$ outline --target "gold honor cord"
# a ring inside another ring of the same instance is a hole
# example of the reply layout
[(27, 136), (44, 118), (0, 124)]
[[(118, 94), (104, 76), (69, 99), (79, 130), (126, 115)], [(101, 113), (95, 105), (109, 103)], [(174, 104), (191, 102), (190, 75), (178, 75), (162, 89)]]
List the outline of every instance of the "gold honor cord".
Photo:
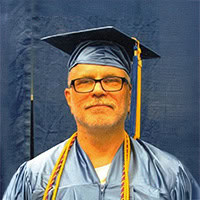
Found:
[[(43, 200), (48, 200), (48, 195), (50, 191), (53, 187), (54, 183), (56, 182), (55, 188), (53, 192), (52, 200), (55, 200), (56, 198), (57, 193), (63, 170), (67, 159), (68, 154), (77, 136), (77, 133), (74, 133), (67, 142), (62, 151), (56, 163), (52, 172), (46, 188), (44, 193)], [(130, 157), (130, 150), (131, 152), (130, 143), (130, 139), (127, 133), (125, 131), (124, 150), (124, 163), (122, 175), (121, 186), (121, 200), (129, 200), (129, 180), (128, 176)]]
[(137, 56), (138, 63), (137, 70), (137, 88), (136, 111), (136, 117), (135, 128), (135, 132), (134, 139), (139, 139), (140, 137), (141, 118), (141, 89), (142, 73), (142, 64), (141, 53), (140, 42), (135, 38), (131, 38), (134, 39), (136, 42), (137, 46), (137, 50), (134, 51), (134, 56)]

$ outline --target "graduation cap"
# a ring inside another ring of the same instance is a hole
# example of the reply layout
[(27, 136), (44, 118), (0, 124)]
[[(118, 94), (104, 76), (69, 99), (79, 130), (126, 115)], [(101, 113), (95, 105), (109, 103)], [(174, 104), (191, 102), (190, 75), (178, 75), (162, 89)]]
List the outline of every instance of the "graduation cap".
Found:
[[(78, 52), (78, 53), (83, 50), (82, 46), (79, 44), (84, 44), (90, 41), (95, 41), (97, 42), (104, 41), (117, 44), (123, 48), (131, 61), (133, 60), (134, 51), (134, 47), (136, 43), (136, 40), (130, 37), (124, 33), (112, 26), (108, 26), (104, 27), (97, 28), (91, 29), (89, 29), (73, 32), (58, 34), (42, 38), (41, 40), (45, 41), (57, 48), (61, 50), (70, 55), (73, 55), (73, 59), (77, 59), (78, 55), (76, 54), (74, 57), (74, 52)], [(141, 53), (141, 59), (146, 59), (157, 58), (160, 56), (159, 55), (147, 47), (141, 44), (140, 43)], [(112, 65), (116, 66), (117, 64), (119, 68), (119, 64), (110, 63), (106, 64), (104, 59), (103, 64), (100, 60), (98, 64), (98, 62), (99, 56), (100, 58), (99, 54), (95, 56), (93, 54), (93, 61), (91, 61), (91, 56), (89, 59), (88, 55), (88, 51), (84, 53), (84, 57), (87, 53), (87, 58), (83, 58), (83, 54), (79, 59), (83, 62), (87, 60), (87, 64), (93, 64)], [(67, 66), (71, 69), (77, 63), (73, 63), (72, 66)], [(122, 60), (124, 61), (123, 57), (122, 59), (121, 57), (120, 66)], [(94, 48), (90, 51), (94, 53)], [(127, 63), (125, 63), (125, 67), (127, 67)], [(118, 58), (119, 56), (120, 55), (115, 56)], [(110, 53), (113, 54), (113, 51)], [(97, 48), (97, 46), (94, 47)], [(125, 60), (127, 60), (126, 57)]]
[[(139, 43), (136, 39), (132, 38), (119, 30), (112, 26), (107, 26), (98, 28), (82, 30), (81, 31), (58, 34), (50, 36), (44, 37), (40, 39), (46, 42), (61, 50), (70, 55), (68, 66), (69, 70), (70, 70), (78, 64), (82, 63), (87, 64), (97, 64), (107, 66), (114, 66), (125, 70), (132, 78), (133, 92), (132, 91), (131, 120), (130, 118), (132, 131), (131, 131), (130, 135), (135, 135), (135, 139), (140, 137), (140, 121), (141, 99), (141, 59), (159, 58), (160, 56), (149, 48)], [(132, 66), (131, 61), (134, 61)]]
[[(49, 43), (59, 49), (60, 49), (66, 53), (71, 55), (76, 48), (79, 44), (85, 41), (98, 40), (102, 40), (114, 42), (124, 47), (126, 50), (131, 60), (132, 60), (133, 54), (133, 47), (135, 46), (136, 40), (133, 39), (124, 33), (112, 26), (108, 26), (104, 27), (89, 29), (79, 31), (60, 34), (44, 37), (41, 39)], [(140, 43), (141, 52), (142, 50), (141, 57), (143, 59), (147, 59), (156, 58), (160, 56), (153, 51), (141, 44)]]

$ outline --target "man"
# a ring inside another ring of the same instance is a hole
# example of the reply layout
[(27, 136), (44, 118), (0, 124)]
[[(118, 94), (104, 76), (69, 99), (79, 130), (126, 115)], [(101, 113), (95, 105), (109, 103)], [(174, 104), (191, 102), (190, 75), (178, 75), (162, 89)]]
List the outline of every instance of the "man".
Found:
[[(103, 199), (107, 200), (128, 199), (142, 200), (150, 199), (154, 200), (159, 199), (179, 200), (200, 199), (199, 188), (197, 184), (191, 175), (181, 162), (171, 155), (160, 150), (155, 147), (140, 140), (135, 140), (129, 137), (125, 130), (124, 124), (128, 113), (130, 112), (131, 98), (131, 63), (134, 45), (139, 48), (139, 44), (135, 41), (112, 27), (108, 27), (98, 29), (73, 33), (45, 38), (45, 40), (60, 49), (71, 54), (68, 65), (69, 72), (68, 79), (68, 88), (65, 89), (65, 97), (77, 124), (77, 132), (68, 140), (56, 146), (40, 155), (32, 160), (25, 163), (20, 167), (12, 179), (3, 198), (4, 200), (9, 199), (50, 199), (89, 200)], [(141, 57), (157, 57), (155, 54), (143, 46), (141, 46), (144, 51)]]

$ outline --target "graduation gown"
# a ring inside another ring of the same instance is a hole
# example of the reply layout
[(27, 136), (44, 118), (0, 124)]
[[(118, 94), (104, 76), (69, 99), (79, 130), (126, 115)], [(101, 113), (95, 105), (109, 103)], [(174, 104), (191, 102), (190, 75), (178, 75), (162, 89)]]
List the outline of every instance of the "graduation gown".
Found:
[[(141, 140), (135, 140), (131, 139), (131, 151), (129, 171), (130, 200), (183, 200), (200, 199), (200, 192), (199, 187), (187, 169), (182, 164), (182, 163), (173, 156)], [(76, 140), (73, 145), (69, 153), (61, 179), (56, 199), (61, 200), (120, 200), (121, 181), (123, 162), (123, 145), (121, 145), (112, 162), (105, 185), (101, 185), (99, 179), (91, 162)], [(3, 197), (3, 200), (41, 200), (53, 168), (66, 142), (65, 141), (29, 161), (22, 164), (13, 177)], [(49, 199), (51, 198), (53, 190), (49, 194)]]

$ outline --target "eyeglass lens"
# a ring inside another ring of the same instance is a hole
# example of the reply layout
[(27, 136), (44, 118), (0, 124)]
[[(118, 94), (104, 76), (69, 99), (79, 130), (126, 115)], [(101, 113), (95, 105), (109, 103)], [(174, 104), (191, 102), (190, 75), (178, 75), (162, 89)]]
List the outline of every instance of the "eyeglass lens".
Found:
[(78, 92), (89, 92), (93, 90), (95, 86), (96, 82), (100, 82), (102, 87), (105, 91), (116, 91), (121, 89), (123, 81), (122, 82), (122, 78), (118, 77), (108, 77), (100, 80), (98, 80), (87, 78), (83, 78), (75, 80), (74, 83), (75, 90)]

